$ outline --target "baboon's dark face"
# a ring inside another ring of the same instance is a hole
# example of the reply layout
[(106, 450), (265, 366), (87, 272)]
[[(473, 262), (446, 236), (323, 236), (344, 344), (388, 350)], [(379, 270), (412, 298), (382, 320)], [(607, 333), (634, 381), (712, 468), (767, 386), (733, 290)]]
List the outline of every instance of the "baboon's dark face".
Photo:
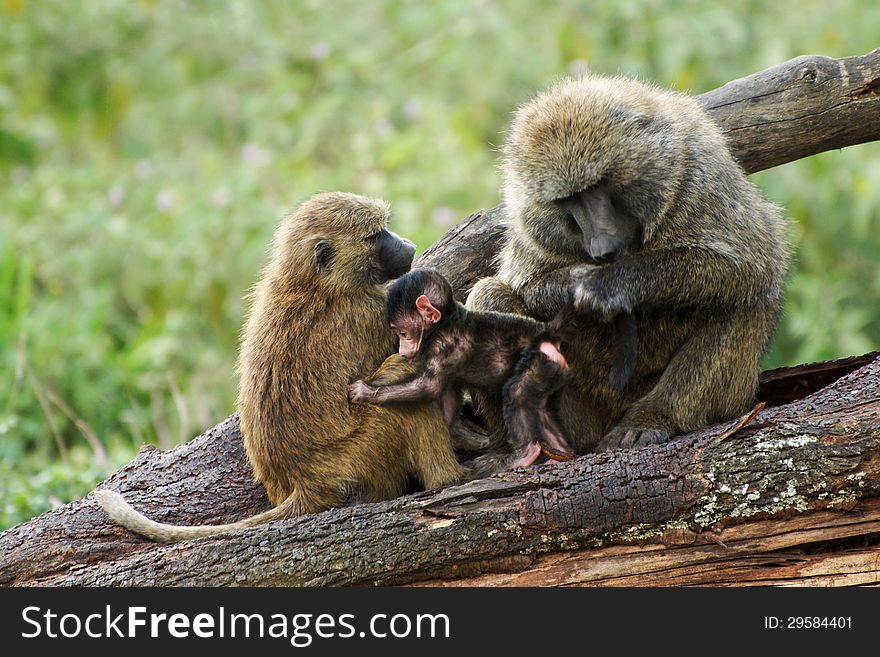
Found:
[(518, 215), (520, 226), (539, 244), (549, 252), (569, 256), (578, 261), (596, 264), (605, 264), (611, 262), (619, 255), (637, 250), (641, 246), (642, 224), (628, 210), (625, 204), (612, 193), (607, 185), (602, 184), (580, 190), (567, 196), (547, 201), (535, 201), (520, 208)]
[(409, 271), (415, 251), (415, 244), (382, 227), (374, 232), (368, 232), (362, 238), (356, 235), (341, 235), (334, 239), (321, 239), (314, 246), (315, 267), (319, 274), (329, 276), (352, 287), (377, 285), (396, 278)]
[(555, 205), (563, 211), (564, 215), (565, 230), (581, 244), (586, 261), (603, 264), (613, 261), (616, 256), (635, 247), (640, 238), (640, 226), (637, 220), (615, 205), (607, 186), (600, 185), (555, 201)]
[(376, 276), (381, 280), (376, 282), (383, 282), (397, 278), (410, 270), (416, 247), (414, 243), (384, 228), (369, 238), (373, 243), (374, 260), (377, 264)]
[(288, 252), (295, 250), (297, 243), (313, 250), (312, 255), (316, 272), (325, 279), (345, 288), (356, 288), (374, 286), (396, 278), (409, 271), (416, 248), (414, 244), (388, 230), (387, 226), (391, 210), (384, 201), (345, 193), (334, 192), (316, 195), (300, 206), (292, 218), (285, 234), (278, 240)]
[(661, 110), (637, 89), (627, 87), (624, 81), (599, 78), (566, 81), (518, 109), (505, 145), (503, 198), (516, 224), (548, 252), (595, 263), (607, 262), (625, 251), (638, 249), (664, 213), (678, 180), (683, 141)]

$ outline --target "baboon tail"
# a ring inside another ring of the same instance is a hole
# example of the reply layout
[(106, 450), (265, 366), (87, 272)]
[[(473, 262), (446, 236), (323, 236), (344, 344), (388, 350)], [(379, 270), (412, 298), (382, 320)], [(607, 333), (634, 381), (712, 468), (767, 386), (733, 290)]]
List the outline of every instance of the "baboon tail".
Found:
[(169, 543), (213, 536), (263, 524), (303, 513), (298, 507), (299, 492), (295, 491), (279, 505), (266, 511), (234, 523), (218, 525), (197, 525), (189, 526), (165, 524), (154, 521), (137, 511), (117, 492), (107, 489), (100, 489), (92, 493), (111, 520), (133, 532), (157, 542)]
[(635, 366), (637, 351), (637, 325), (635, 317), (632, 313), (625, 313), (617, 316), (614, 321), (614, 334), (613, 359), (610, 374), (610, 380), (615, 389), (619, 391), (623, 389), (629, 381)]

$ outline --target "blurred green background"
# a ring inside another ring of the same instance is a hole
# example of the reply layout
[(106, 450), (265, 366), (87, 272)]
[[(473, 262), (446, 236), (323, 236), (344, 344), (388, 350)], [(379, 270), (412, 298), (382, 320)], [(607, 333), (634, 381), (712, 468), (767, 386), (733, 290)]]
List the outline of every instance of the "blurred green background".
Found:
[[(245, 293), (259, 271), (272, 230), (284, 212), (315, 191), (340, 189), (384, 197), (394, 205), (393, 227), (425, 248), (461, 217), (498, 202), (497, 154), (512, 108), (561, 75), (587, 66), (596, 72), (635, 74), (695, 94), (802, 54), (861, 55), (880, 45), (880, 4), (875, 0), (740, 2), (531, 1), (517, 2), (208, 2), (109, 0), (91, 2), (0, 0), (0, 529), (82, 495), (129, 459), (143, 441), (167, 446), (187, 440), (233, 411), (235, 384), (233, 369)], [(751, 177), (791, 216), (797, 263), (787, 285), (787, 307), (766, 367), (863, 353), (880, 347), (880, 142), (815, 156)]]

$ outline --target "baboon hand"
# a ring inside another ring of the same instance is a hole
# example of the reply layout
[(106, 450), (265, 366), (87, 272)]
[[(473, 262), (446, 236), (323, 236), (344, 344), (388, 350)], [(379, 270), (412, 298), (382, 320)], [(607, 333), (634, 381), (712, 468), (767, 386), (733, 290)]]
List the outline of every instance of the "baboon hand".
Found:
[(377, 388), (369, 384), (362, 380), (358, 380), (348, 386), (348, 398), (350, 402), (360, 404), (370, 404), (374, 399)]
[(613, 449), (621, 449), (639, 447), (655, 444), (661, 444), (667, 442), (674, 433), (670, 428), (653, 428), (618, 426), (607, 433), (598, 444), (595, 450), (596, 452), (609, 451)]
[(575, 310), (582, 313), (598, 315), (603, 321), (610, 321), (620, 314), (632, 312), (631, 304), (626, 294), (610, 291), (601, 281), (597, 274), (600, 269), (591, 265), (579, 265), (572, 268), (570, 274), (570, 289), (573, 303)]

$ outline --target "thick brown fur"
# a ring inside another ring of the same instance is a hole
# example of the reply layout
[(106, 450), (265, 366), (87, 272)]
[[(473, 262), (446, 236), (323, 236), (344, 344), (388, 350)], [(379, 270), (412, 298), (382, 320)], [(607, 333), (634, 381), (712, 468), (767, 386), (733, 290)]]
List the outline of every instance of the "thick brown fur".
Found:
[(377, 267), (373, 235), (386, 228), (390, 210), (385, 202), (345, 193), (324, 193), (310, 198), (282, 221), (274, 235), (271, 257), (250, 297), (250, 313), (243, 329), (237, 369), (240, 377), (238, 403), (245, 450), (257, 479), (264, 485), (274, 509), (231, 525), (192, 527), (160, 525), (141, 517), (115, 493), (99, 490), (101, 502), (116, 521), (155, 540), (167, 542), (209, 535), (342, 505), (349, 500), (371, 501), (393, 498), (405, 492), (408, 478), (413, 474), (426, 489), (460, 481), (465, 474), (454, 455), (448, 430), (437, 405), (423, 404), (399, 409), (348, 404), (347, 385), (363, 377), (388, 384), (410, 371), (404, 359), (395, 355), (396, 339), (383, 322), (385, 296), (381, 284), (389, 277)]
[[(479, 281), (466, 302), (470, 309), (522, 313), (544, 321), (554, 316), (571, 297), (579, 314), (578, 336), (567, 351), (572, 378), (562, 394), (562, 422), (575, 450), (582, 452), (666, 441), (672, 435), (745, 413), (752, 405), (757, 386), (760, 362), (775, 329), (781, 305), (782, 287), (790, 256), (780, 212), (750, 183), (731, 155), (720, 132), (692, 97), (626, 78), (591, 76), (564, 80), (521, 107), (516, 113), (504, 147), (502, 196), (509, 224), (507, 242), (499, 257), (497, 276)], [(559, 201), (589, 189), (607, 189), (616, 209), (639, 222), (637, 243), (606, 265), (589, 264), (575, 226)], [(638, 352), (632, 377), (621, 391), (608, 384), (613, 357), (613, 320), (630, 309), (637, 320)], [(487, 421), (498, 431), (497, 409), (486, 408)]]

